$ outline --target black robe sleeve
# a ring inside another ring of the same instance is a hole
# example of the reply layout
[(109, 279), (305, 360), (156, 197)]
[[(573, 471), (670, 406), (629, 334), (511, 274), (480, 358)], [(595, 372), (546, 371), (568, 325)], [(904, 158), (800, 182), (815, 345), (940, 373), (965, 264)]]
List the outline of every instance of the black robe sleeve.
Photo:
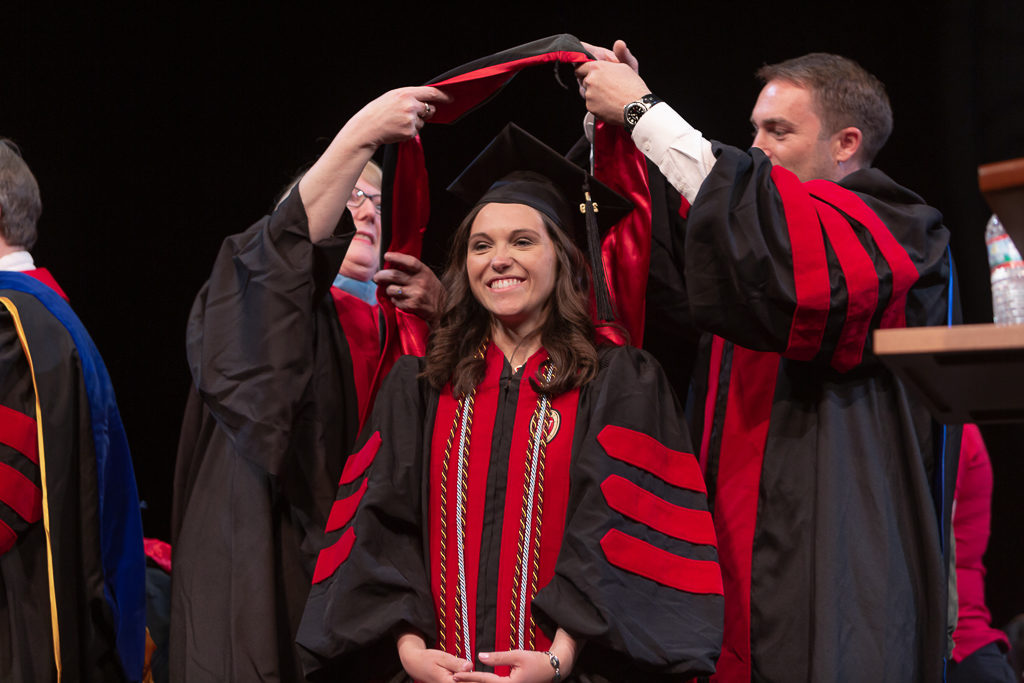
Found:
[(240, 453), (271, 474), (281, 473), (283, 456), (287, 452), (297, 404), (303, 396), (314, 372), (315, 310), (326, 295), (342, 261), (354, 229), (347, 210), (333, 236), (315, 245), (310, 241), (304, 208), (297, 187), (273, 213), (242, 233), (225, 239), (209, 280), (196, 299), (188, 323), (186, 344), (189, 366), (199, 394)]
[(573, 674), (586, 681), (681, 680), (713, 670), (722, 636), (722, 586), (712, 520), (708, 511), (705, 488), (679, 407), (660, 367), (648, 354), (626, 346), (602, 351), (602, 367), (598, 378), (582, 390), (579, 404), (565, 533), (553, 580), (539, 592), (533, 603), (534, 616), (546, 631), (560, 627), (585, 644)]
[(0, 286), (5, 303), (0, 309), (0, 543), (0, 681), (57, 681), (57, 656), (65, 680), (86, 681), (140, 680), (142, 667), (144, 638), (144, 561), (138, 499), (126, 441), (105, 367), (89, 337), (71, 310), (48, 289), (49, 303), (29, 288)]
[(674, 252), (673, 247), (683, 250), (683, 239), (673, 245), (673, 235), (685, 235), (685, 212), (689, 205), (663, 175), (654, 163), (648, 163), (648, 171), (652, 213), (650, 264), (646, 291), (643, 348), (656, 358), (661, 365), (679, 399), (685, 402), (698, 351), (700, 333), (691, 322), (683, 268), (677, 265), (686, 261), (683, 252)]
[(423, 533), (430, 431), (436, 404), (436, 393), (425, 391), (417, 377), (421, 361), (408, 355), (396, 362), (376, 400), (372, 416), (343, 472), (337, 499), (327, 525), (327, 546), (321, 551), (297, 640), (303, 651), (303, 668), (310, 680), (379, 680), (404, 675), (397, 653), (396, 634), (408, 628), (421, 632), (430, 646), (437, 631)]
[(686, 229), (675, 234), (677, 264), (685, 264), (686, 289), (695, 326), (753, 350), (774, 351), (796, 360), (819, 360), (843, 372), (859, 364), (870, 345), (870, 328), (946, 323), (933, 313), (945, 313), (945, 306), (935, 306), (934, 298), (947, 296), (949, 234), (936, 210), (874, 168), (862, 169), (835, 183), (819, 180), (802, 183), (793, 174), (772, 164), (758, 148), (747, 152), (715, 143), (716, 162), (688, 213)]
[(187, 356), (193, 379), (183, 419), (175, 471), (172, 541), (174, 552), (170, 652), (174, 675), (189, 681), (245, 680), (256, 674), (267, 679), (297, 680), (302, 676), (294, 638), (344, 459), (357, 433), (358, 411), (349, 350), (329, 290), (351, 237), (351, 218), (346, 211), (334, 235), (315, 245), (309, 239), (305, 211), (296, 189), (277, 209), (244, 232), (225, 238), (207, 283), (196, 298), (187, 327)]

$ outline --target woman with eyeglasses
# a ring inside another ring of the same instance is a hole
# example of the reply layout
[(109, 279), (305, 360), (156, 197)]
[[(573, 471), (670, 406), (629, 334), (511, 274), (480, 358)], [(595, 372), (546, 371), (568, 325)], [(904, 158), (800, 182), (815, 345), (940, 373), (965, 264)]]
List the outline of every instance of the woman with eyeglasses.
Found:
[[(338, 480), (357, 434), (360, 413), (380, 350), (379, 325), (370, 297), (373, 276), (415, 294), (430, 272), (378, 273), (380, 178), (367, 163), (379, 145), (413, 138), (446, 96), (434, 88), (393, 90), (370, 103), (348, 121), (321, 156), (273, 211), (246, 231), (225, 239), (208, 281), (197, 296), (187, 327), (187, 354), (193, 381), (185, 413), (176, 465), (172, 541), (174, 549), (170, 660), (174, 679), (187, 681), (302, 680), (294, 638)], [(404, 296), (396, 303), (411, 306), (421, 299)], [(331, 285), (361, 283), (344, 291)]]
[(658, 364), (635, 348), (600, 344), (590, 312), (590, 277), (583, 249), (590, 233), (579, 207), (608, 227), (624, 214), (615, 212), (621, 197), (591, 178), (567, 161), (519, 129), (510, 127), (456, 180), (457, 193), (476, 204), (455, 233), (444, 278), (446, 298), (425, 359), (404, 357), (393, 368), (342, 477), (298, 636), (310, 680), (521, 683), (684, 680), (712, 671), (721, 640), (722, 582), (702, 478), (679, 407)]

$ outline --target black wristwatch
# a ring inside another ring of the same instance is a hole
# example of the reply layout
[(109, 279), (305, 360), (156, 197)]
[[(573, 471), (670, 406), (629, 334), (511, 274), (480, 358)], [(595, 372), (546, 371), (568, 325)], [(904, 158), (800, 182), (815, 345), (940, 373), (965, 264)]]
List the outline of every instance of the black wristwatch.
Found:
[(554, 672), (552, 679), (552, 683), (557, 683), (561, 680), (560, 667), (560, 663), (558, 657), (549, 651), (545, 651), (543, 654), (549, 656), (549, 660)]
[(623, 110), (624, 124), (625, 128), (628, 133), (632, 133), (635, 126), (643, 115), (652, 107), (656, 104), (662, 101), (653, 94), (649, 93), (637, 100), (626, 105)]

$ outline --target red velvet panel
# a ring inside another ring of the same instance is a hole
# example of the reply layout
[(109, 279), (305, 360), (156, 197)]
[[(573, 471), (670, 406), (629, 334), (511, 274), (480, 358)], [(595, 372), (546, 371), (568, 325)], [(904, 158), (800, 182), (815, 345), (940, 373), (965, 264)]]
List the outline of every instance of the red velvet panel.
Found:
[(861, 362), (872, 317), (878, 304), (878, 281), (873, 262), (858, 239), (850, 223), (829, 205), (818, 203), (816, 208), (844, 275), (848, 297), (846, 314), (843, 327), (831, 361), (833, 367), (842, 372), (850, 370)]
[[(440, 576), (445, 576), (447, 603), (444, 622), (447, 638), (444, 644), (447, 651), (456, 655), (455, 601), (458, 583), (457, 529), (459, 509), (456, 491), (458, 475), (458, 433), (453, 440), (447, 474), (447, 500), (442, 501), (440, 494), (444, 457), (458, 403), (452, 398), (450, 386), (441, 390), (431, 445), (429, 518), (431, 527), (429, 546), (433, 595), (439, 616), (441, 611)], [(491, 343), (486, 352), (486, 367), (484, 380), (477, 387), (473, 409), (472, 432), (469, 447), (467, 487), (464, 491), (466, 502), (464, 556), (469, 636), (475, 635), (477, 585), (486, 488), (494, 426), (497, 412), (498, 382), (503, 365), (503, 354)], [(441, 564), (441, 533), (440, 524), (442, 505), (447, 528), (446, 565)]]
[(718, 564), (711, 561), (693, 560), (670, 553), (615, 529), (610, 529), (601, 540), (601, 547), (608, 561), (619, 568), (676, 589), (687, 592), (699, 594), (723, 594), (722, 576)]
[[(457, 415), (458, 403), (452, 396), (450, 385), (446, 385), (440, 392), (432, 436), (429, 471), (430, 483), (428, 497), (429, 551), (431, 590), (439, 623), (438, 648), (454, 654), (456, 641), (455, 634), (456, 622), (454, 617), (456, 588), (450, 581), (453, 574), (450, 570), (455, 553), (456, 539), (452, 505), (456, 502), (454, 474), (457, 470), (458, 433), (452, 440), (446, 487), (446, 497), (442, 497), (442, 473), (444, 469), (444, 458), (452, 425)], [(446, 562), (442, 563), (442, 520), (446, 531)], [(444, 602), (442, 602), (441, 579), (443, 575), (445, 581)]]
[(598, 435), (598, 441), (609, 456), (640, 468), (675, 486), (701, 492), (706, 492), (706, 486), (698, 465), (692, 454), (676, 451), (666, 447), (648, 434), (613, 425), (606, 425)]
[(830, 304), (830, 285), (824, 238), (817, 214), (807, 191), (796, 175), (780, 166), (774, 166), (770, 174), (782, 198), (791, 245), (796, 305), (785, 355), (798, 360), (810, 360), (815, 356), (821, 345)]
[[(537, 532), (537, 516), (541, 517), (541, 544), (537, 585), (539, 590), (551, 580), (563, 537), (569, 490), (569, 470), (578, 398), (578, 389), (561, 395), (548, 405), (547, 431), (557, 427), (557, 431), (546, 446), (543, 483), (538, 475), (537, 494), (531, 516), (533, 534)], [(536, 409), (538, 396), (525, 378), (520, 386), (509, 458), (497, 589), (499, 617), (496, 621), (495, 641), (499, 650), (508, 649), (511, 632), (511, 619), (505, 617), (513, 600), (518, 604), (519, 595), (515, 590), (515, 573), (518, 551), (521, 513), (524, 490), (524, 473), (529, 467), (532, 444), (527, 427)], [(528, 360), (523, 370), (523, 378), (533, 377), (548, 357), (547, 352), (542, 349)], [(534, 649), (543, 651), (550, 646), (551, 640), (537, 628)], [(495, 670), (500, 675), (508, 675), (507, 666)], [(531, 606), (528, 598), (526, 614), (528, 623)], [(541, 490), (543, 494), (543, 509), (539, 506)]]
[(379, 432), (375, 432), (358, 452), (349, 456), (339, 481), (339, 485), (345, 485), (353, 482), (357, 478), (363, 474), (372, 462), (380, 448), (382, 440)]
[(907, 294), (919, 277), (916, 267), (908, 254), (881, 220), (858, 195), (833, 183), (818, 180), (807, 183), (808, 190), (816, 197), (830, 204), (867, 228), (892, 272), (893, 284), (893, 291), (882, 317), (881, 324), (882, 328), (901, 327), (906, 326), (905, 313)]
[(36, 423), (34, 419), (20, 412), (4, 406), (0, 406), (0, 442), (7, 445), (21, 453), (34, 463), (38, 464), (38, 437)]
[[(472, 439), (470, 443), (465, 556), (466, 585), (469, 609), (469, 631), (471, 639), (476, 632), (476, 611), (484, 510), (487, 500), (487, 484), (493, 441), (493, 428), (496, 422), (499, 383), (498, 379), (504, 362), (503, 353), (492, 343), (488, 348), (486, 356), (488, 381), (477, 388), (474, 410)], [(457, 569), (456, 556), (453, 552), (450, 565), (453, 569)], [(453, 523), (448, 529), (455, 528)], [(456, 585), (453, 580), (449, 585)], [(473, 642), (474, 651), (477, 645)]]
[(719, 660), (716, 681), (750, 680), (750, 599), (753, 540), (756, 525), (760, 478), (780, 358), (779, 354), (756, 352), (734, 345), (731, 365), (728, 401), (722, 433), (716, 488), (714, 516), (718, 538), (719, 556), (725, 588), (725, 626), (722, 655)]
[(709, 512), (682, 507), (670, 503), (624, 478), (617, 475), (610, 475), (601, 485), (601, 489), (608, 504), (611, 508), (636, 521), (646, 525), (659, 532), (690, 543), (716, 546), (716, 539), (712, 517)]

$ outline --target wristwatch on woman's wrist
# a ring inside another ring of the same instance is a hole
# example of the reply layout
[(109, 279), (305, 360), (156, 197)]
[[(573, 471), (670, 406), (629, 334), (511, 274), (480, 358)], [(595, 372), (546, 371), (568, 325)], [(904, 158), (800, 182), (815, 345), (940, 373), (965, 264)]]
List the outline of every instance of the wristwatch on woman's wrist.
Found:
[(635, 126), (643, 115), (652, 107), (656, 104), (662, 101), (653, 94), (649, 93), (637, 100), (626, 105), (623, 109), (624, 125), (627, 132), (631, 134)]
[(560, 663), (558, 657), (548, 650), (543, 653), (549, 657), (549, 661), (554, 671), (552, 679), (552, 683), (557, 683), (561, 680), (560, 667)]

